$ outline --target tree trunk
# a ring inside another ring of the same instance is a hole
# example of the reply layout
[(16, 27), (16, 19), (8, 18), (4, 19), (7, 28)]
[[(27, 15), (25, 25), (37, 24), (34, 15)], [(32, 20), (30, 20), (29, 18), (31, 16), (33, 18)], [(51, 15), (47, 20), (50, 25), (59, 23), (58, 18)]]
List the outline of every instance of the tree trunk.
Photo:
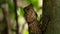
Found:
[[(4, 6), (4, 7), (3, 7), (4, 9), (3, 10), (4, 10), (4, 14), (6, 15), (4, 16), (6, 18), (6, 22), (7, 22), (7, 27), (9, 27), (7, 28), (8, 29), (8, 34), (12, 34), (12, 31), (11, 30), (10, 12), (9, 13), (8, 4), (6, 3)], [(4, 32), (6, 32), (4, 31)], [(4, 34), (5, 34), (5, 33)]]
[(46, 14), (50, 15), (51, 19), (52, 20), (48, 23), (46, 31), (44, 34), (60, 34), (60, 0), (43, 0), (44, 4), (43, 2), (43, 6), (44, 14)]

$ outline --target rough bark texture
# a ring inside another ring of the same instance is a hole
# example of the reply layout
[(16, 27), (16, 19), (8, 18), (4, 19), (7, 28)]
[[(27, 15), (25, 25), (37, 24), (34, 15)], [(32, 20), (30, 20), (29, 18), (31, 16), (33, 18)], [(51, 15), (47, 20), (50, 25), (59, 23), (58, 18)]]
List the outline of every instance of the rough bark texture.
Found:
[(48, 13), (51, 17), (51, 20), (48, 24), (45, 34), (60, 34), (60, 0), (43, 0), (44, 1), (44, 5), (43, 9), (44, 7), (44, 11), (47, 15)]
[(40, 29), (40, 25), (37, 20), (36, 17), (37, 17), (32, 5), (30, 5), (24, 8), (26, 21), (27, 21), (29, 30), (29, 34), (42, 34)]

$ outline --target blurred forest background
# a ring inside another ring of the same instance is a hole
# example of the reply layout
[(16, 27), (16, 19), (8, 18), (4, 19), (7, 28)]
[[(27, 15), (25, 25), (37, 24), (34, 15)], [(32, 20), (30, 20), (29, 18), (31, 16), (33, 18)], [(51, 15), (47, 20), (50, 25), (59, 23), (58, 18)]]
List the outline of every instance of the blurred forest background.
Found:
[[(47, 22), (48, 24), (46, 30), (43, 34), (60, 34), (60, 0), (0, 0), (0, 34), (7, 34), (7, 33), (8, 32), (8, 34), (16, 34), (19, 32), (19, 34), (29, 34), (28, 27), (27, 23), (24, 17), (24, 13), (25, 15), (23, 8), (29, 6), (27, 5), (33, 4), (34, 9), (37, 14), (37, 20), (39, 21), (41, 18), (41, 16), (45, 17), (41, 19), (43, 19), (42, 22), (42, 23)], [(47, 20), (49, 19), (50, 19), (48, 23)], [(49, 17), (51, 18), (46, 18)], [(42, 27), (44, 28), (45, 26)], [(7, 31), (6, 30), (8, 29), (8, 31)], [(43, 6), (43, 10), (42, 8)], [(44, 25), (46, 24), (42, 24)], [(43, 15), (42, 16), (42, 14), (43, 14)]]
[[(16, 0), (17, 6), (15, 6), (14, 1), (15, 0), (0, 0), (0, 34), (6, 34), (7, 30), (6, 32), (7, 29), (6, 29), (8, 26), (8, 33), (11, 34), (16, 34), (16, 22), (18, 22), (18, 25), (19, 29), (18, 27), (19, 33), (20, 34), (29, 34), (28, 27), (28, 25), (24, 17), (24, 12), (23, 8), (27, 7), (29, 4), (32, 4), (36, 13), (37, 13), (37, 19), (39, 22), (41, 15), (42, 17), (42, 6), (43, 0)], [(17, 11), (17, 16), (19, 17), (16, 17), (16, 12), (14, 11)], [(17, 10), (15, 10), (15, 7), (17, 7)], [(16, 18), (18, 19), (15, 19)], [(16, 21), (17, 20), (19, 21)]]

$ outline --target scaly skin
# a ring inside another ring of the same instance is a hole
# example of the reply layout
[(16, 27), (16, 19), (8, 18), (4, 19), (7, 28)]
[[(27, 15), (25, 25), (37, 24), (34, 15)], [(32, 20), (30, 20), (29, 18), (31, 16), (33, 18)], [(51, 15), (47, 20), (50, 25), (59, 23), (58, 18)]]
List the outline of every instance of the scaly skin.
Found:
[(40, 29), (40, 25), (37, 20), (36, 17), (37, 19), (36, 14), (33, 8), (32, 4), (24, 8), (25, 14), (25, 18), (28, 24), (29, 32), (29, 34), (42, 34)]

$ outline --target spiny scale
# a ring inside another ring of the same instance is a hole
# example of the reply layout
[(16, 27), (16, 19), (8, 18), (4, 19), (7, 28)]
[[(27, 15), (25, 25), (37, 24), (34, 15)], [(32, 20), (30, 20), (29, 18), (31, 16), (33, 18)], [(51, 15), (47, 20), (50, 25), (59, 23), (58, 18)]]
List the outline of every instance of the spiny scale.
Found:
[(38, 25), (40, 25), (37, 20), (36, 18), (36, 14), (33, 8), (33, 5), (31, 3), (30, 5), (24, 8), (25, 14), (25, 18), (28, 24), (29, 30), (29, 34), (42, 34), (40, 28), (40, 26)]

